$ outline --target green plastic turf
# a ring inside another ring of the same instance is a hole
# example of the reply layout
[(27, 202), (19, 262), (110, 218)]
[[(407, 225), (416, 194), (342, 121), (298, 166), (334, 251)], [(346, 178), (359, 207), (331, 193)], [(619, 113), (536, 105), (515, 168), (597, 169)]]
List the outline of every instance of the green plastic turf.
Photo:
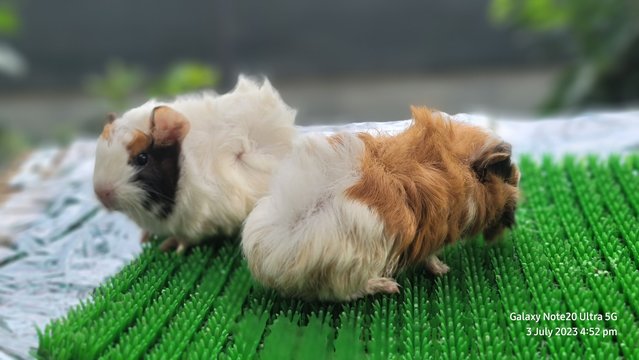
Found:
[[(282, 298), (254, 284), (234, 242), (228, 242), (218, 247), (199, 247), (186, 256), (160, 253), (155, 247), (147, 247), (139, 257), (94, 292), (93, 297), (40, 331), (37, 357), (61, 359), (133, 359), (137, 358), (166, 359), (259, 358), (266, 359), (354, 359), (367, 357), (373, 359), (556, 358), (639, 359), (639, 156), (613, 157), (606, 160), (567, 158), (557, 163), (547, 157), (539, 163), (527, 158), (521, 160), (524, 200), (518, 212), (518, 226), (498, 245), (485, 247), (480, 239), (446, 249), (442, 257), (453, 269), (444, 277), (434, 278), (419, 268), (398, 277), (403, 290), (399, 295), (370, 297), (346, 304), (322, 304)], [(540, 314), (540, 322), (511, 320), (511, 314)], [(552, 333), (535, 337), (534, 332), (545, 330)], [(544, 318), (544, 314), (565, 316)]]

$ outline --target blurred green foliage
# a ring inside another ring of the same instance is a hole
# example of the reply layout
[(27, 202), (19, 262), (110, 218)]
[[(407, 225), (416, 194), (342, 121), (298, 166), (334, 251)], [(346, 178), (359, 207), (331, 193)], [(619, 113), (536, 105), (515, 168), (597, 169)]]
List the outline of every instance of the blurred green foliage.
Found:
[(209, 66), (195, 62), (182, 62), (171, 66), (165, 74), (149, 89), (152, 96), (173, 96), (187, 92), (214, 86), (218, 84), (221, 78), (219, 72)]
[[(30, 142), (22, 132), (8, 129), (4, 127), (0, 127), (0, 170), (18, 155), (27, 151), (31, 146)], [(21, 21), (15, 1), (0, 0), (0, 35), (7, 37), (17, 36), (21, 28)]]
[(5, 0), (0, 2), (0, 34), (7, 36), (13, 36), (17, 35), (21, 27), (21, 23), (17, 8), (14, 1), (9, 1)]
[(156, 97), (173, 96), (188, 92), (216, 86), (220, 80), (220, 75), (218, 71), (209, 65), (191, 61), (180, 62), (172, 65), (163, 73), (157, 76), (151, 76), (142, 68), (116, 60), (108, 63), (105, 72), (100, 75), (93, 75), (87, 79), (86, 88), (89, 93), (108, 100), (115, 111), (123, 110), (132, 105), (130, 102), (141, 96), (145, 97), (152, 96)]
[(31, 147), (30, 142), (23, 133), (2, 127), (0, 127), (0, 170), (16, 157), (25, 152)]
[(490, 17), (499, 24), (507, 24), (537, 32), (557, 32), (565, 34), (571, 42), (574, 59), (559, 78), (550, 96), (542, 106), (542, 110), (546, 113), (568, 108), (578, 108), (595, 105), (612, 105), (636, 102), (639, 98), (639, 1), (635, 0), (493, 0), (490, 9)]
[(145, 72), (140, 68), (132, 65), (128, 65), (120, 61), (116, 60), (108, 63), (104, 73), (100, 75), (93, 75), (88, 78), (86, 82), (86, 88), (89, 93), (98, 97), (107, 99), (112, 106), (119, 110), (126, 107), (130, 98), (143, 89), (146, 77)]

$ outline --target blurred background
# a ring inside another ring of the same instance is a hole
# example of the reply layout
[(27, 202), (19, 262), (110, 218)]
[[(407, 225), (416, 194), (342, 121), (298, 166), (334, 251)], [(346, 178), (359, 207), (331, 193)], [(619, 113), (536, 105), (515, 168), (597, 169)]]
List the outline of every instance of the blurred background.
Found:
[(408, 104), (425, 104), (450, 113), (479, 112), (490, 115), (529, 117), (602, 108), (620, 109), (638, 105), (639, 90), (639, 0), (469, 0), (441, 1), (335, 0), (313, 1), (285, 0), (270, 1), (222, 0), (54, 1), (0, 0), (0, 164), (4, 165), (35, 146), (47, 143), (64, 144), (79, 136), (99, 134), (106, 111), (120, 111), (143, 102), (148, 96), (167, 96), (209, 87), (223, 93), (232, 87), (238, 73), (269, 77), (288, 104), (299, 109), (298, 124), (396, 120), (409, 118)]

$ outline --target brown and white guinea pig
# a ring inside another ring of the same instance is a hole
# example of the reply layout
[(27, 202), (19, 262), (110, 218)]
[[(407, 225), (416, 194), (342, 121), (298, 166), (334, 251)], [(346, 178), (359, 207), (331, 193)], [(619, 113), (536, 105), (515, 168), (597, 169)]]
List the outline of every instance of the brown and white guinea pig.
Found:
[(213, 93), (181, 96), (170, 102), (150, 101), (126, 112), (121, 117), (111, 116), (98, 141), (93, 182), (96, 195), (107, 209), (122, 211), (146, 231), (143, 240), (148, 237), (149, 233), (167, 237), (161, 249), (177, 248), (178, 252), (210, 235), (235, 233), (257, 201), (267, 190), (273, 169), (283, 156), (289, 152), (296, 131), (294, 127), (295, 111), (288, 107), (266, 79), (261, 86), (241, 76), (233, 91), (219, 96)]
[(253, 276), (260, 282), (288, 296), (334, 301), (344, 301), (376, 293), (392, 293), (400, 291), (392, 276), (408, 266), (421, 264), (435, 274), (447, 273), (448, 267), (435, 256), (441, 248), (460, 239), (482, 233), (490, 242), (514, 224), (519, 192), (517, 187), (520, 175), (517, 166), (511, 163), (511, 146), (486, 130), (450, 120), (425, 108), (412, 108), (413, 122), (409, 128), (395, 136), (341, 133), (329, 137), (316, 135), (301, 138), (274, 174), (269, 193), (261, 199), (245, 221), (242, 240), (242, 248)]

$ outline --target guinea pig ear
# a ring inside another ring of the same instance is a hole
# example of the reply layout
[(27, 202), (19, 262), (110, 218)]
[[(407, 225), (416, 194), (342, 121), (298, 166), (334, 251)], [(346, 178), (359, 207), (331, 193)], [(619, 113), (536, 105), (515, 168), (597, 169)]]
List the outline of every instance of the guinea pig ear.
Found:
[(117, 114), (113, 112), (110, 112), (106, 114), (106, 123), (108, 124), (112, 124), (117, 118)]
[(106, 140), (110, 140), (113, 123), (116, 120), (117, 116), (115, 113), (111, 112), (106, 114), (106, 122), (103, 128), (103, 130), (101, 134), (101, 137)]
[(167, 106), (158, 106), (153, 109), (151, 117), (151, 135), (155, 144), (158, 146), (168, 146), (173, 145), (182, 141), (190, 129), (190, 124), (186, 117), (179, 112)]
[(511, 157), (512, 149), (511, 145), (505, 142), (501, 142), (495, 146), (486, 147), (481, 150), (477, 158), (473, 162), (472, 167), (481, 182), (486, 182), (488, 174), (494, 174), (504, 180), (508, 180), (511, 176), (513, 170), (511, 162)]

